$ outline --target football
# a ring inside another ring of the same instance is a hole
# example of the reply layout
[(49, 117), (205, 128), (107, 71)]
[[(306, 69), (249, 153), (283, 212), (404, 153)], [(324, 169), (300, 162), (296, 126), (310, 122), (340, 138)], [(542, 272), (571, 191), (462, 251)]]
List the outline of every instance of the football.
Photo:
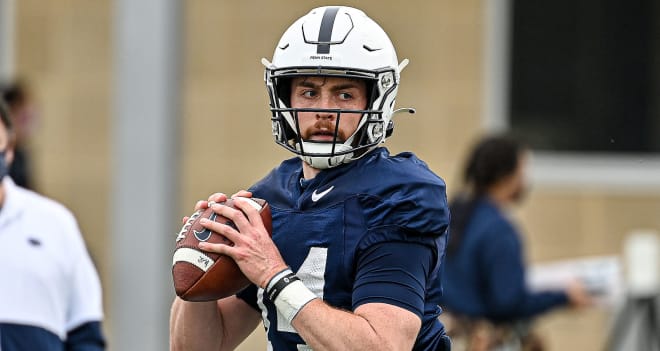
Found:
[[(235, 227), (232, 221), (214, 212), (210, 207), (196, 212), (190, 216), (177, 235), (173, 258), (172, 274), (175, 291), (180, 298), (187, 301), (208, 301), (217, 300), (237, 293), (249, 285), (250, 281), (246, 278), (232, 258), (225, 255), (200, 250), (197, 245), (201, 242), (222, 243), (233, 246), (233, 243), (221, 234), (213, 232), (203, 227), (199, 222), (203, 218), (208, 218), (217, 222)], [(270, 235), (272, 235), (272, 222), (270, 208), (266, 200), (255, 198), (244, 198), (250, 200), (251, 205), (259, 211), (265, 227)], [(235, 208), (232, 198), (221, 204)]]

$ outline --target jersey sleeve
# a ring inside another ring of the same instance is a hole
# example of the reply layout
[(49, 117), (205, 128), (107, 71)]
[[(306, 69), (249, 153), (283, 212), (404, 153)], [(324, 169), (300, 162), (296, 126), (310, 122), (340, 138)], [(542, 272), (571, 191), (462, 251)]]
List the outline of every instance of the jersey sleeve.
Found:
[[(395, 227), (405, 231), (437, 236), (445, 234), (448, 227), (450, 218), (444, 181), (427, 170), (409, 176), (397, 182), (391, 179), (385, 186), (371, 196), (362, 198), (364, 213), (368, 221), (367, 226), (371, 229), (381, 227)], [(404, 173), (397, 177), (406, 177)], [(414, 169), (409, 172), (419, 171)]]
[(437, 258), (437, 252), (430, 246), (419, 242), (403, 241), (385, 241), (368, 248), (361, 253), (357, 261), (356, 276), (353, 292), (353, 310), (361, 305), (369, 303), (384, 303), (400, 307), (414, 313), (421, 319), (424, 313), (425, 292), (429, 275), (435, 265)]

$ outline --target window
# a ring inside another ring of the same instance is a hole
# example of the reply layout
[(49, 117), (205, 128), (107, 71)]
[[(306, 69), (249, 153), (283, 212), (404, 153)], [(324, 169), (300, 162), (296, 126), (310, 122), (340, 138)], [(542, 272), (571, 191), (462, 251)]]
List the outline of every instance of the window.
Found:
[(572, 0), (497, 0), (487, 3), (486, 48), (486, 96), (485, 109), (486, 125), (492, 129), (508, 129), (530, 144), (537, 155), (533, 174), (545, 182), (604, 184), (636, 182), (641, 187), (660, 185), (660, 5), (653, 0), (624, 1)]
[(513, 0), (512, 17), (510, 108), (511, 125), (513, 132), (526, 135), (529, 142), (537, 149), (546, 150), (628, 153), (660, 152), (660, 117), (657, 103), (660, 92), (660, 46), (657, 23), (660, 18), (654, 9), (655, 0), (617, 1), (583, 0), (545, 0), (535, 1)]

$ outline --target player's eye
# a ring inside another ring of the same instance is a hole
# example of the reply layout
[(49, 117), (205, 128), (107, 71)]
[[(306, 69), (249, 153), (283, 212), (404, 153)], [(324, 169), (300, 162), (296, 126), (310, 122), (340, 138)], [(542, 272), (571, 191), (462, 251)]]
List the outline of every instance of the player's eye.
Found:
[(301, 95), (305, 97), (310, 98), (315, 97), (317, 95), (316, 91), (312, 90), (304, 90)]
[(339, 98), (343, 100), (349, 100), (353, 98), (353, 95), (349, 93), (345, 92), (341, 92), (340, 94), (339, 92)]

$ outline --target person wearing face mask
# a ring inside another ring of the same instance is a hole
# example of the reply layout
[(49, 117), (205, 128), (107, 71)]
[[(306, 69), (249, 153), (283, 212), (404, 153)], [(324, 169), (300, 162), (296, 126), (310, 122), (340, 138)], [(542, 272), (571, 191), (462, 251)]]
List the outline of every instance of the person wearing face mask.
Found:
[(475, 145), (467, 160), (463, 174), (464, 191), (450, 203), (451, 222), (445, 269), (444, 292), (440, 305), (449, 313), (444, 317), (453, 327), (450, 332), (458, 350), (491, 350), (506, 344), (516, 344), (521, 347), (515, 349), (542, 349), (538, 339), (529, 333), (530, 321), (535, 317), (552, 309), (563, 306), (583, 307), (591, 304), (591, 298), (583, 284), (576, 281), (565, 290), (533, 292), (526, 287), (523, 245), (519, 231), (508, 213), (513, 206), (521, 203), (527, 190), (526, 175), (529, 153), (525, 145), (510, 136), (494, 135), (483, 139)]
[(2, 284), (0, 291), (0, 351), (60, 350), (65, 351), (98, 351), (106, 349), (101, 326), (102, 314), (102, 301), (100, 280), (87, 250), (75, 219), (71, 212), (56, 202), (16, 185), (9, 174), (9, 169), (14, 157), (15, 132), (5, 104), (0, 99), (0, 243), (0, 280)]

